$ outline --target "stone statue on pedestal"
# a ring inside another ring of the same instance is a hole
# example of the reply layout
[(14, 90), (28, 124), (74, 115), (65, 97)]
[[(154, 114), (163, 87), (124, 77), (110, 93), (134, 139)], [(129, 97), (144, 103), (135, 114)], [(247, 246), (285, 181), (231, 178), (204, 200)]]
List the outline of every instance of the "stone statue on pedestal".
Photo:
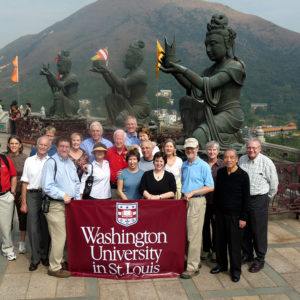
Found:
[(107, 83), (112, 89), (112, 93), (105, 97), (105, 103), (108, 115), (108, 120), (112, 125), (124, 127), (127, 116), (135, 116), (137, 120), (138, 124), (148, 124), (150, 111), (149, 104), (146, 97), (147, 79), (146, 73), (140, 68), (140, 66), (143, 60), (143, 54), (142, 50), (144, 47), (144, 42), (139, 40), (131, 43), (124, 57), (124, 66), (128, 69), (128, 73), (124, 77), (120, 77), (110, 70), (109, 70), (107, 66), (103, 64), (103, 61), (97, 60), (93, 62), (92, 72), (96, 72), (101, 74)]
[(58, 119), (72, 119), (77, 116), (77, 112), (79, 108), (79, 103), (77, 99), (78, 83), (77, 79), (75, 74), (71, 72), (71, 65), (72, 65), (69, 53), (68, 51), (62, 51), (58, 54), (57, 61), (57, 67), (59, 74), (59, 76), (54, 75), (49, 69), (49, 66), (43, 65), (40, 74), (46, 76), (49, 85), (52, 91), (53, 95), (53, 104), (48, 108), (46, 112), (46, 116), (51, 118)]
[(206, 143), (211, 140), (218, 141), (222, 149), (226, 149), (230, 146), (243, 142), (239, 132), (244, 120), (244, 115), (239, 100), (244, 80), (246, 75), (245, 64), (236, 56), (235, 49), (235, 41), (236, 35), (235, 31), (228, 26), (228, 18), (223, 14), (216, 14), (212, 16), (211, 21), (207, 26), (207, 30), (205, 42), (206, 52), (210, 60), (214, 62), (212, 66), (204, 70), (203, 75), (198, 75), (189, 69), (177, 63), (175, 52), (175, 44), (169, 45), (165, 41), (165, 53), (162, 59), (161, 71), (172, 74), (175, 78), (186, 90), (186, 96), (180, 99), (180, 109), (184, 132), (185, 137), (194, 136), (199, 142), (200, 148), (204, 149)]

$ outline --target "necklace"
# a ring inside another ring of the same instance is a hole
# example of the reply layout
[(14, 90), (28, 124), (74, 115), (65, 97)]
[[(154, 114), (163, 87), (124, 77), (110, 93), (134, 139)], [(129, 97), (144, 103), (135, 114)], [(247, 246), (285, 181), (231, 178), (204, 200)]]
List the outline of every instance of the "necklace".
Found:
[(164, 175), (164, 171), (158, 173), (158, 174), (153, 171), (154, 177), (157, 181), (158, 180), (162, 179), (163, 175)]

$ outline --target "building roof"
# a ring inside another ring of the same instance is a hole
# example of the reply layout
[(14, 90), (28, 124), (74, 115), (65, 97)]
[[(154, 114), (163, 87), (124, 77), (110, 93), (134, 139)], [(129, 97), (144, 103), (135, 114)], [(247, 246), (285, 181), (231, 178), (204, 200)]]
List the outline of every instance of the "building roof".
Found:
[[(266, 125), (263, 125), (262, 128), (264, 132), (268, 132), (281, 131), (281, 130), (284, 131), (297, 130), (297, 125), (296, 127), (295, 123), (291, 123), (285, 126), (273, 126), (275, 127), (270, 126), (270, 127)], [(256, 130), (258, 129), (257, 127)]]

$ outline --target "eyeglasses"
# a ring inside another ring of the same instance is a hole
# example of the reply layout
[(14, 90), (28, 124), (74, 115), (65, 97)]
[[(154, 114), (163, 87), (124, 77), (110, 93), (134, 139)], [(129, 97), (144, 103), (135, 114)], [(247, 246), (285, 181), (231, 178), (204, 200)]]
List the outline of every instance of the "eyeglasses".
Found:
[(255, 150), (259, 148), (260, 147), (247, 147), (248, 150)]

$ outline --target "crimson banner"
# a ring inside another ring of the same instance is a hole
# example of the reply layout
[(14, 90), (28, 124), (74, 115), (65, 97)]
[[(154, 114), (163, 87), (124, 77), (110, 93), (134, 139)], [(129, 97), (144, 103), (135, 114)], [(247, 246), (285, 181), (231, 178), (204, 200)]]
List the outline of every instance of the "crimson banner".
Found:
[(67, 232), (69, 267), (73, 276), (97, 277), (115, 279), (146, 279), (164, 277), (177, 277), (184, 269), (184, 261), (186, 241), (186, 202), (181, 200), (79, 200), (73, 200), (66, 208)]

